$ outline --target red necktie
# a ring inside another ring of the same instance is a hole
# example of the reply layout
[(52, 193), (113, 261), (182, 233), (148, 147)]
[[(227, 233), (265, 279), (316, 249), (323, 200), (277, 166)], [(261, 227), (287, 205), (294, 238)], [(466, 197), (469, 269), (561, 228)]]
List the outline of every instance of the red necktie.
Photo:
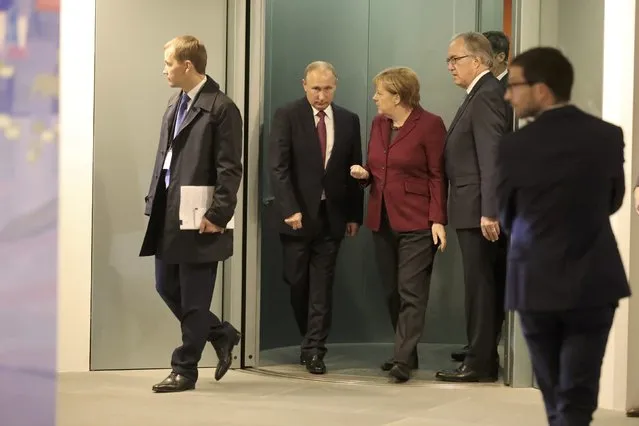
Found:
[(319, 116), (319, 121), (317, 125), (317, 131), (319, 139), (322, 156), (322, 164), (325, 164), (326, 155), (327, 139), (327, 134), (325, 120), (326, 113), (322, 110), (317, 113), (318, 118)]

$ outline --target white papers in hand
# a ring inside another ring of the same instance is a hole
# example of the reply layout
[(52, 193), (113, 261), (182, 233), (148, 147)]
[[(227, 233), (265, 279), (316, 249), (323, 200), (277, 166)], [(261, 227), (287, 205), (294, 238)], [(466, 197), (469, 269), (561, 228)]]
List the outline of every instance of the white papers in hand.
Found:
[[(203, 217), (210, 207), (212, 203), (214, 192), (214, 186), (181, 186), (179, 214), (180, 226), (180, 230), (198, 230), (200, 226)], [(233, 229), (234, 225), (234, 218), (231, 218), (225, 229)]]

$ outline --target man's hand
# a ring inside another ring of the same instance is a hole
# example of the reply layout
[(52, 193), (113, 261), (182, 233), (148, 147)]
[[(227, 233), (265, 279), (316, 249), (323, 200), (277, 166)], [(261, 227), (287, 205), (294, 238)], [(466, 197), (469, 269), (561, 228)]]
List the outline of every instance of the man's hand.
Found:
[(480, 224), (483, 236), (488, 240), (492, 242), (496, 242), (499, 238), (500, 232), (500, 228), (499, 223), (496, 219), (492, 218), (485, 217), (481, 216)]
[(356, 236), (357, 233), (359, 228), (359, 223), (350, 222), (346, 224), (346, 236), (348, 237), (352, 237)]
[(203, 216), (200, 226), (199, 232), (200, 234), (205, 233), (222, 233), (224, 232), (224, 228), (222, 228), (214, 224), (204, 217)]
[(437, 223), (433, 223), (431, 230), (433, 242), (436, 246), (439, 245), (438, 249), (443, 252), (446, 247), (446, 233), (444, 225)]
[(639, 186), (634, 188), (634, 202), (635, 210), (639, 215)]
[(286, 224), (290, 226), (293, 230), (298, 230), (302, 228), (302, 216), (301, 212), (297, 212), (284, 220)]
[(366, 180), (370, 177), (368, 171), (361, 166), (359, 165), (352, 165), (350, 169), (350, 175), (354, 178), (360, 180)]

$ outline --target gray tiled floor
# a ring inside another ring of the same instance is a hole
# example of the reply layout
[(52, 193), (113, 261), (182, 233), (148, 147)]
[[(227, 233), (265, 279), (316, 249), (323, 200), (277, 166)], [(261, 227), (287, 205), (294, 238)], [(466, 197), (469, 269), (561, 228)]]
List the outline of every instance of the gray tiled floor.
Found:
[[(427, 383), (417, 387), (400, 385), (367, 383), (351, 383), (343, 384), (269, 376), (249, 371), (231, 371), (221, 382), (214, 382), (212, 370), (202, 370), (197, 390), (180, 394), (152, 394), (150, 385), (167, 375), (168, 371), (137, 371), (66, 374), (59, 375), (58, 426), (124, 426), (153, 425), (208, 426), (212, 425), (231, 426), (259, 425), (268, 426), (316, 426), (337, 425), (360, 426), (414, 426), (418, 425), (451, 426), (522, 426), (545, 425), (545, 420), (538, 391), (531, 389), (513, 389), (501, 386), (469, 385), (454, 385)], [(594, 426), (638, 426), (639, 422), (624, 418), (623, 414), (599, 411)]]

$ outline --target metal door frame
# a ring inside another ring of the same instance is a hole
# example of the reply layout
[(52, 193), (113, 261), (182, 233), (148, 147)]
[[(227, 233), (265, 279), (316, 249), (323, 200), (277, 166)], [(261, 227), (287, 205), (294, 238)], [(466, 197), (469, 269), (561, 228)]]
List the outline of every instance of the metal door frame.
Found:
[[(535, 386), (533, 371), (527, 346), (521, 328), (519, 316), (516, 312), (511, 311), (507, 313), (507, 323), (505, 365), (504, 372), (506, 385), (519, 388)], [(515, 55), (531, 47), (539, 45), (540, 33), (541, 0), (513, 0), (512, 9), (512, 31), (511, 50)], [(515, 121), (517, 129), (524, 124), (520, 121)]]
[(234, 101), (240, 110), (244, 122), (243, 141), (243, 177), (237, 196), (237, 204), (235, 212), (235, 223), (240, 225), (234, 228), (234, 253), (232, 257), (223, 262), (222, 274), (223, 290), (223, 300), (222, 319), (239, 328), (243, 336), (239, 348), (234, 354), (231, 368), (242, 368), (245, 355), (246, 342), (251, 343), (251, 334), (255, 328), (250, 316), (253, 310), (249, 308), (246, 297), (253, 293), (252, 289), (247, 290), (246, 285), (248, 273), (245, 266), (252, 266), (247, 260), (247, 237), (250, 241), (252, 227), (247, 226), (251, 204), (248, 197), (251, 193), (251, 183), (255, 177), (252, 173), (254, 167), (249, 158), (250, 137), (248, 133), (247, 102), (249, 92), (246, 82), (248, 76), (247, 57), (248, 23), (247, 12), (251, 2), (247, 0), (227, 0), (227, 77), (226, 92)]
[(265, 29), (265, 0), (240, 0), (245, 3), (246, 37), (246, 68), (245, 83), (246, 89), (245, 106), (246, 110), (245, 123), (246, 140), (245, 149), (245, 168), (244, 181), (246, 206), (245, 211), (245, 238), (243, 242), (244, 260), (244, 317), (242, 359), (242, 367), (255, 367), (259, 365), (260, 331), (261, 251), (260, 184), (260, 141), (263, 118)]

